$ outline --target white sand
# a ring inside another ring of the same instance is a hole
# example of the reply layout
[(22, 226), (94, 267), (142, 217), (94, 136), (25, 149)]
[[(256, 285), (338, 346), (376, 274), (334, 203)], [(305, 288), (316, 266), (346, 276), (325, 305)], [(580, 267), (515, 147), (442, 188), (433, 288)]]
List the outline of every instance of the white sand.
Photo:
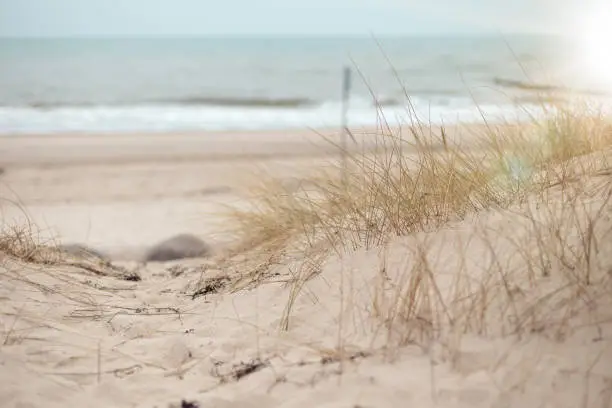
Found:
[[(64, 242), (78, 242), (113, 251), (121, 248), (151, 245), (175, 233), (186, 232), (200, 236), (207, 241), (214, 241), (223, 229), (214, 213), (224, 209), (216, 204), (233, 202), (232, 189), (238, 188), (257, 171), (271, 171), (290, 178), (304, 165), (313, 165), (313, 159), (329, 151), (329, 146), (309, 132), (290, 134), (235, 134), (231, 133), (205, 134), (17, 136), (0, 138), (1, 164), (7, 170), (1, 181), (3, 198), (17, 200), (25, 205), (29, 216), (46, 234), (58, 237)], [(4, 221), (23, 218), (23, 214), (15, 206), (4, 205)]]
[[(393, 303), (397, 285), (415, 263), (416, 241), (428, 238), (431, 266), (444, 293), (461, 269), (477, 275), (491, 265), (489, 246), (476, 232), (490, 226), (498, 259), (506, 266), (518, 262), (511, 238), (531, 249), (535, 244), (526, 240), (527, 225), (511, 213), (489, 212), (434, 233), (398, 239), (386, 249), (363, 250), (328, 262), (322, 274), (307, 283), (294, 303), (286, 332), (279, 329), (291, 290), (283, 282), (291, 273), (284, 267), (274, 281), (249, 290), (190, 297), (198, 281), (227, 273), (214, 267), (214, 259), (177, 262), (187, 268), (179, 277), (167, 269), (178, 263), (152, 264), (140, 270), (141, 283), (99, 276), (75, 267), (43, 266), (4, 258), (0, 283), (0, 407), (167, 407), (184, 399), (197, 401), (200, 407), (344, 407), (348, 408), (417, 407), (609, 407), (612, 403), (612, 308), (609, 296), (596, 298), (571, 316), (559, 316), (567, 302), (547, 304), (545, 313), (532, 318), (522, 336), (501, 335), (502, 329), (516, 326), (493, 312), (488, 321), (489, 333), (467, 335), (431, 333), (436, 341), (397, 345), (409, 330), (425, 322), (403, 322), (396, 316), (386, 316), (391, 326), (382, 325), (379, 308)], [(319, 157), (325, 147), (308, 133), (222, 134), (91, 136), (37, 136), (0, 138), (0, 156), (6, 171), (0, 178), (1, 196), (20, 200), (32, 221), (63, 242), (76, 242), (126, 255), (177, 233), (190, 232), (222, 248), (227, 239), (218, 205), (238, 201), (236, 190), (252, 170), (263, 166), (276, 175), (290, 179), (329, 159)], [(612, 243), (602, 234), (595, 275), (612, 270)], [(519, 276), (522, 311), (537, 291)], [(237, 379), (238, 365), (259, 360), (266, 363), (261, 369)], [(4, 222), (20, 222), (22, 214), (7, 202), (2, 206)], [(568, 331), (562, 340), (557, 337), (558, 325), (540, 323), (561, 319), (580, 329)], [(381, 296), (381, 262), (392, 281)], [(595, 290), (608, 295), (612, 288), (601, 285)], [(537, 287), (555, 284), (553, 279)]]

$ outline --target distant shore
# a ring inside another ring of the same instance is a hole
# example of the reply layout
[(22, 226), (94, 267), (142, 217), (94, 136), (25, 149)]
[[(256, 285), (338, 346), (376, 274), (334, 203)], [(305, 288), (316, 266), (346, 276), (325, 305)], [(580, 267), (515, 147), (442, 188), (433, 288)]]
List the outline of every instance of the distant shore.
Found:
[[(0, 150), (3, 154), (2, 165), (6, 167), (26, 167), (39, 166), (54, 167), (72, 165), (151, 163), (192, 162), (211, 162), (245, 160), (264, 160), (337, 155), (343, 132), (340, 128), (312, 129), (296, 130), (153, 132), (65, 132), (46, 134), (0, 134)], [(384, 133), (403, 134), (407, 140), (411, 139), (410, 125), (401, 126), (351, 127), (349, 131), (357, 144), (347, 135), (347, 148), (376, 148), (376, 137)], [(467, 142), (474, 132), (485, 129), (485, 124), (445, 125), (448, 138)], [(521, 125), (517, 123), (497, 126), (510, 126)], [(440, 126), (431, 126), (435, 131)]]

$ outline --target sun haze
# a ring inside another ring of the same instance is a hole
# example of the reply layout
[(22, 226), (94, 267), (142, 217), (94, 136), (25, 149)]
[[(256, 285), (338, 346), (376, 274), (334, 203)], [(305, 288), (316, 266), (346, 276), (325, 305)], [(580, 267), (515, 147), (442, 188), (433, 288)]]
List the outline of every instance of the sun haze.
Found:
[(392, 35), (497, 32), (564, 32), (571, 23), (571, 18), (584, 2), (578, 0), (566, 1), (536, 0), (434, 0), (425, 2), (412, 0), (324, 0), (301, 1), (264, 0), (260, 1), (240, 0), (229, 0), (218, 2), (195, 0), (18, 0), (0, 0), (0, 35), (16, 37), (25, 36), (153, 36), (162, 37), (166, 36), (301, 35), (312, 36), (333, 35), (367, 35), (372, 32), (378, 35)]

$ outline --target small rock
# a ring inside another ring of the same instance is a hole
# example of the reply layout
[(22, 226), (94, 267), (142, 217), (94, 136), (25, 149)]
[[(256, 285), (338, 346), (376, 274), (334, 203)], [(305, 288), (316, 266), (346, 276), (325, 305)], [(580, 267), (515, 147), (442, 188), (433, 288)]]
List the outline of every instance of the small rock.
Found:
[(153, 261), (162, 262), (190, 258), (195, 258), (208, 256), (211, 252), (211, 248), (199, 238), (189, 234), (180, 234), (159, 243), (146, 252), (144, 259), (145, 262), (149, 262)]

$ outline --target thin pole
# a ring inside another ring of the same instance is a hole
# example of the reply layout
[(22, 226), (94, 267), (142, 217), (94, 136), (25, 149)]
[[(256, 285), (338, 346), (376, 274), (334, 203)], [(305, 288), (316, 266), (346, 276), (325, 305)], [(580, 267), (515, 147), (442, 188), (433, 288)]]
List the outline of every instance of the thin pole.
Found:
[(341, 125), (342, 126), (341, 133), (342, 164), (343, 180), (346, 185), (347, 177), (347, 136), (349, 132), (348, 127), (348, 109), (351, 86), (351, 67), (345, 66), (343, 70), (342, 102)]

